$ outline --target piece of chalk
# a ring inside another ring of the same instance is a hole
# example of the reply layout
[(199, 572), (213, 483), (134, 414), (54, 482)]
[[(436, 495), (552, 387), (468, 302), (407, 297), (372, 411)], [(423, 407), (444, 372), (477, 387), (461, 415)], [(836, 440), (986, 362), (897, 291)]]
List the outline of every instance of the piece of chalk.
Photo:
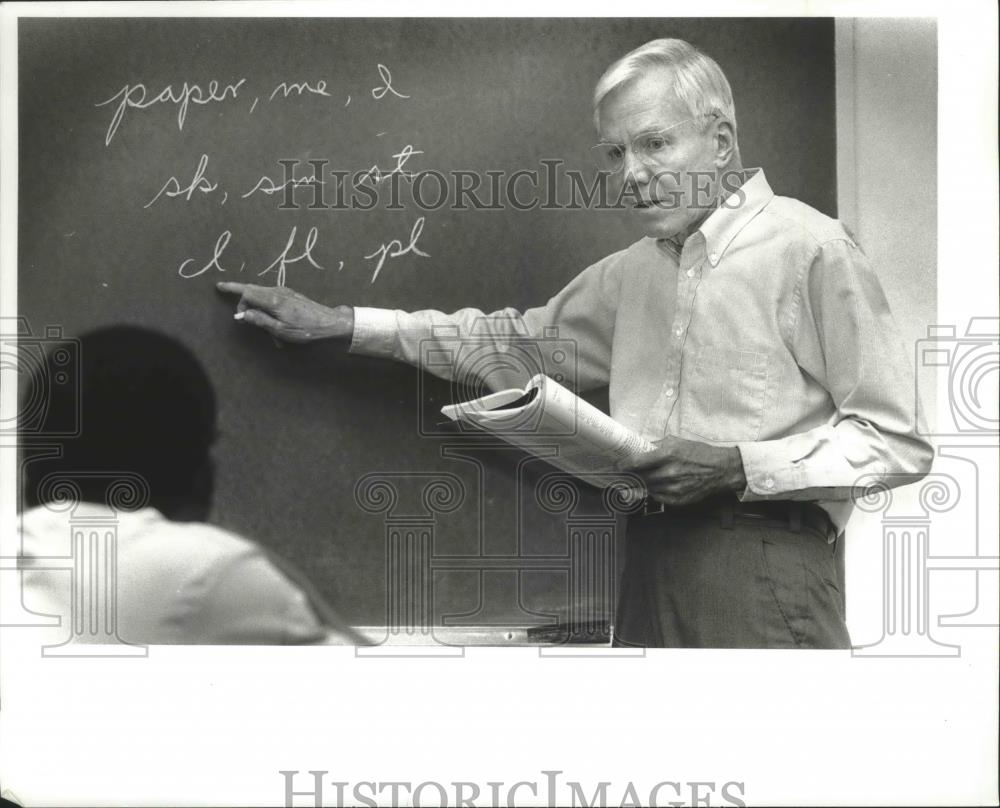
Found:
[(239, 312), (233, 315), (235, 320), (240, 320), (244, 319), (245, 315), (245, 312)]

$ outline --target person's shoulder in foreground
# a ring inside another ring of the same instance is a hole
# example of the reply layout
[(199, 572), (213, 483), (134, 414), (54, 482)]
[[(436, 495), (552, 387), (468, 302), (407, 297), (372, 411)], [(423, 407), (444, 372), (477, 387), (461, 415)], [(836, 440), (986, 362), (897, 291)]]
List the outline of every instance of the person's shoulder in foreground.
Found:
[[(56, 424), (77, 413), (83, 425), (79, 435), (61, 442), (59, 455), (27, 463), (23, 481), (22, 550), (22, 601), (30, 611), (61, 617), (62, 633), (80, 642), (129, 642), (137, 644), (276, 644), (353, 641), (352, 632), (295, 568), (254, 542), (206, 523), (212, 504), (215, 477), (211, 449), (216, 433), (216, 399), (213, 385), (194, 354), (174, 338), (143, 328), (121, 325), (91, 332), (80, 339), (79, 394), (53, 395), (46, 417)], [(43, 366), (29, 388), (39, 389), (53, 369)]]
[[(115, 619), (117, 639), (137, 644), (284, 644), (328, 641), (338, 633), (322, 623), (312, 606), (309, 597), (276, 566), (260, 545), (220, 528), (200, 522), (171, 522), (152, 507), (114, 515), (116, 539)], [(41, 506), (25, 512), (22, 522), (22, 558), (30, 560), (69, 557), (71, 526), (65, 516)], [(69, 616), (72, 611), (70, 570), (44, 567), (23, 570), (24, 606), (39, 613)], [(99, 519), (107, 514), (104, 506), (83, 502), (72, 511), (74, 520)], [(94, 641), (112, 641), (98, 635)]]

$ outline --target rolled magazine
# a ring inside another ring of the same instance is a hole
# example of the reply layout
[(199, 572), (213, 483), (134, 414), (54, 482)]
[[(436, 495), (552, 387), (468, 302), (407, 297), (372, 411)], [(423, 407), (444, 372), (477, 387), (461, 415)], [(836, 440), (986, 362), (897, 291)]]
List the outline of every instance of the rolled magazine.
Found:
[(545, 460), (558, 468), (600, 487), (614, 484), (612, 475), (617, 472), (621, 462), (656, 447), (638, 433), (617, 422), (544, 374), (533, 377), (524, 389), (509, 389), (464, 402), (443, 407), (441, 412), (452, 421), (471, 426), (494, 435)]

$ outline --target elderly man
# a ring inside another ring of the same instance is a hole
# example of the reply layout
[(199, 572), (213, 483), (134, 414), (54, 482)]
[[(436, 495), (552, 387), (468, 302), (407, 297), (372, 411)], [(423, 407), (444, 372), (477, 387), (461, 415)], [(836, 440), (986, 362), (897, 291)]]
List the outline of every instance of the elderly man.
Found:
[(645, 481), (648, 496), (641, 513), (630, 518), (615, 638), (621, 644), (678, 647), (849, 647), (836, 546), (852, 509), (851, 490), (862, 475), (876, 475), (891, 485), (917, 479), (928, 471), (933, 451), (918, 434), (911, 370), (876, 275), (855, 240), (840, 223), (795, 200), (775, 196), (761, 169), (744, 170), (740, 159), (735, 111), (729, 84), (716, 62), (681, 40), (663, 39), (648, 43), (615, 62), (596, 84), (593, 113), (601, 141), (594, 151), (602, 167), (617, 174), (630, 214), (646, 237), (586, 269), (544, 306), (519, 313), (508, 309), (488, 315), (471, 308), (448, 314), (321, 306), (289, 290), (222, 283), (221, 291), (241, 294), (237, 317), (288, 341), (343, 338), (352, 352), (418, 363), (420, 343), (433, 338), (433, 327), (447, 324), (465, 335), (476, 320), (491, 324), (498, 342), (515, 332), (541, 336), (548, 325), (578, 343), (579, 388), (609, 385), (611, 416), (657, 443), (657, 448), (628, 466)]

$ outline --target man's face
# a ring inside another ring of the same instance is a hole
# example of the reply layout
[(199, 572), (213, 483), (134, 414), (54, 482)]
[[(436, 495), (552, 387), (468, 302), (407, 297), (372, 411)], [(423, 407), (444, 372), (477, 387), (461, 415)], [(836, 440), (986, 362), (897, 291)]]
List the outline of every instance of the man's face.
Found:
[[(717, 173), (721, 165), (717, 151), (716, 126), (714, 121), (706, 128), (707, 118), (691, 120), (692, 116), (686, 105), (677, 99), (672, 89), (671, 72), (668, 68), (659, 68), (620, 87), (606, 97), (600, 105), (600, 137), (602, 142), (628, 144), (622, 169), (616, 177), (624, 186), (623, 200), (629, 217), (645, 235), (656, 238), (687, 237), (710, 212), (718, 189)], [(660, 139), (644, 141), (655, 145), (655, 162), (643, 160), (642, 154), (635, 154), (631, 144), (644, 140), (641, 136), (663, 131)]]

